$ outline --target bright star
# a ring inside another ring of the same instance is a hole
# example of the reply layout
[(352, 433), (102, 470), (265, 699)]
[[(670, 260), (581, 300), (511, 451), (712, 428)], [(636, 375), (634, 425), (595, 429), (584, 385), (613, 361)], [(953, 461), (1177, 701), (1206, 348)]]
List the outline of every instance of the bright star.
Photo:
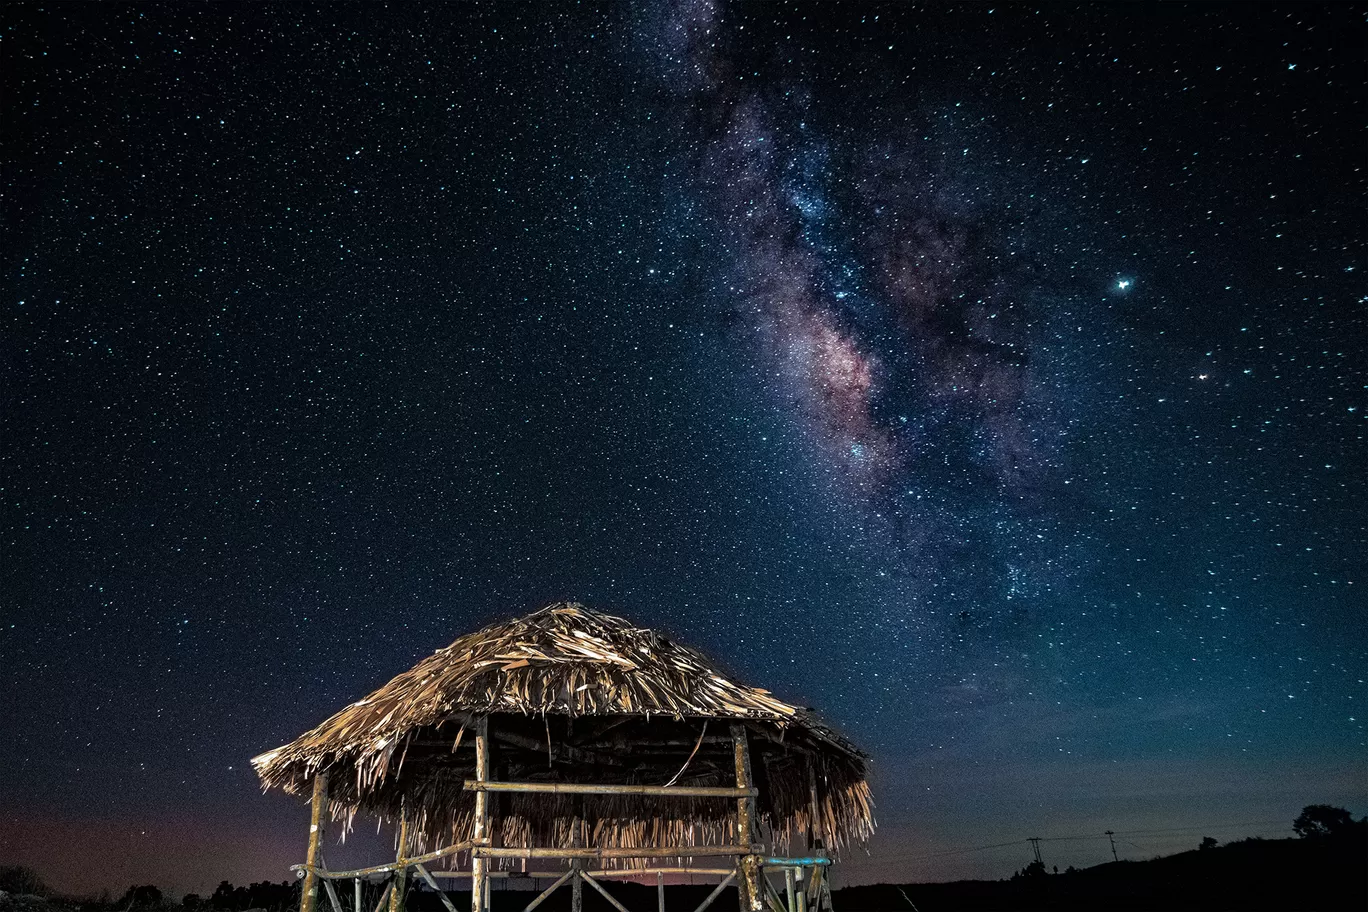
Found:
[(1117, 282), (1118, 290), (1125, 292), (1132, 284), (1132, 280), (1122, 279)]

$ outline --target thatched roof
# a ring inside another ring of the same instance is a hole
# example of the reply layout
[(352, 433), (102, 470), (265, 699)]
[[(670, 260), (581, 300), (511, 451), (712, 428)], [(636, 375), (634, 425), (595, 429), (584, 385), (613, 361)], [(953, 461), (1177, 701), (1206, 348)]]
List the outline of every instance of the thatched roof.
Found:
[[(761, 824), (783, 846), (808, 826), (810, 767), (819, 781), (820, 811), (830, 846), (868, 838), (874, 825), (863, 754), (806, 710), (728, 678), (700, 652), (617, 617), (596, 613), (576, 604), (561, 603), (460, 638), (295, 740), (251, 760), (265, 786), (305, 795), (317, 770), (328, 770), (333, 817), (349, 820), (359, 812), (393, 820), (403, 810), (423, 845), (469, 839), (474, 797), (461, 786), (474, 770), (467, 724), (477, 716), (489, 715), (495, 778), (541, 781), (729, 785), (734, 782), (726, 722), (741, 721), (750, 731)], [(499, 796), (494, 829), (505, 845), (569, 845), (576, 825), (598, 845), (697, 844), (727, 839), (729, 802), (717, 799), (654, 799), (591, 796), (580, 799), (540, 794)]]

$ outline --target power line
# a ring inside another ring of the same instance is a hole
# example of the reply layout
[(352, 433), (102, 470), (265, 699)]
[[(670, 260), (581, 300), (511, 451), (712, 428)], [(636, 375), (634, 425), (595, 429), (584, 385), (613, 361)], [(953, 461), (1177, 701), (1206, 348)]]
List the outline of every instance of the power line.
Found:
[(901, 860), (905, 861), (927, 860), (1028, 844), (1035, 845), (1038, 851), (1038, 842), (1077, 841), (1108, 838), (1115, 836), (1161, 835), (1202, 830), (1215, 830), (1224, 828), (1277, 825), (1283, 820), (1258, 821), (1214, 823), (1164, 829), (1117, 831), (1049, 837), (1030, 837), (1001, 843), (955, 849), (932, 853), (919, 854), (913, 853), (881, 856), (876, 860), (885, 861)]

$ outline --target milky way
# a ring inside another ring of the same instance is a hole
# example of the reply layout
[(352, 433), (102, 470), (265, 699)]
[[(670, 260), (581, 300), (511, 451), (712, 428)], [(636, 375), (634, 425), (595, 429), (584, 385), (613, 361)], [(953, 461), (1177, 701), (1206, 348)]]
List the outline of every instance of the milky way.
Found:
[[(728, 257), (723, 298), (742, 330), (740, 344), (753, 347), (775, 407), (786, 411), (805, 437), (823, 487), (857, 511), (870, 548), (903, 577), (941, 583), (974, 552), (973, 571), (936, 594), (942, 607), (995, 604), (1027, 592), (1026, 580), (1060, 580), (1062, 541), (1047, 560), (1038, 547), (1051, 523), (1038, 509), (1041, 491), (1060, 486), (1050, 392), (1031, 375), (1033, 276), (1002, 225), (1015, 219), (971, 183), (986, 176), (941, 160), (946, 137), (927, 137), (915, 111), (892, 124), (849, 123), (818, 109), (807, 87), (798, 79), (749, 87), (721, 37), (717, 3), (678, 5), (653, 48), (678, 100), (680, 131), (688, 136), (697, 182)], [(914, 602), (929, 593), (915, 584), (898, 595), (907, 623), (926, 620)], [(996, 491), (995, 500), (982, 506), (982, 489)]]

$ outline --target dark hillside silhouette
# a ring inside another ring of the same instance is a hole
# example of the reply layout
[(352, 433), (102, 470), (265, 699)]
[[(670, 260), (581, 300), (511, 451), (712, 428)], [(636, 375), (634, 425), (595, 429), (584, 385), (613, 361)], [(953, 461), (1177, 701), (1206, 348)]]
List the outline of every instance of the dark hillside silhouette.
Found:
[(1330, 835), (1313, 838), (1268, 840), (1252, 839), (1215, 847), (1211, 846), (1148, 861), (1118, 861), (1053, 876), (1031, 866), (1011, 880), (851, 887), (835, 892), (836, 909), (863, 912), (910, 912), (914, 903), (919, 912), (1003, 912), (1007, 910), (1154, 910), (1200, 910), (1204, 912), (1276, 910), (1358, 910), (1368, 908), (1368, 826), (1361, 821)]

